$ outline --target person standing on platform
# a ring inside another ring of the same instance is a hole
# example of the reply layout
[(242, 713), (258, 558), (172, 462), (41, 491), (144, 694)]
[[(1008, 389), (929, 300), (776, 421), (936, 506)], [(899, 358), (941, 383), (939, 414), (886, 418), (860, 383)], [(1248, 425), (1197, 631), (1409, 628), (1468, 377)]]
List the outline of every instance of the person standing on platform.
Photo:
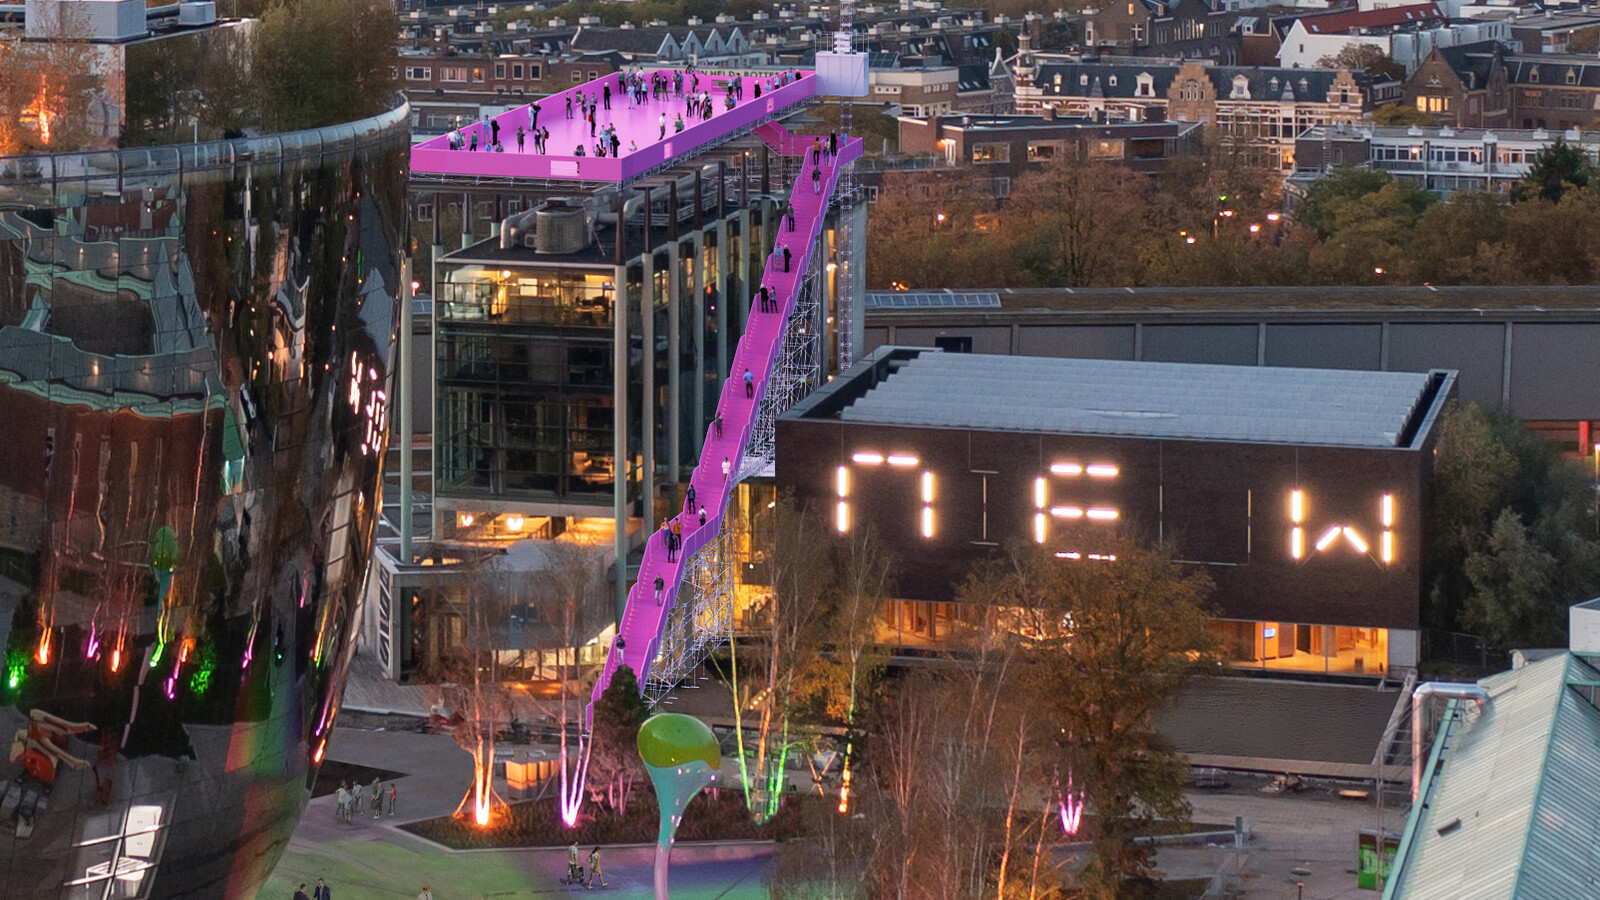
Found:
[(609, 110), (611, 109), (611, 89), (608, 83), (603, 89), (603, 97), (604, 109)]
[(784, 247), (782, 250), (783, 272), (790, 272), (791, 251), (788, 247)]
[(682, 548), (682, 534), (680, 518), (675, 516), (672, 521), (672, 531), (674, 547), (675, 552), (681, 554)]
[(519, 154), (524, 152), (525, 129), (519, 125), (517, 129), (517, 145)]
[(359, 781), (355, 781), (353, 787), (352, 811), (354, 815), (360, 815), (362, 806), (363, 786)]
[(475, 152), (477, 149), (477, 133), (475, 131), (470, 134), (469, 138), (470, 142), (469, 147), (469, 152)]
[(730, 463), (728, 457), (725, 456), (721, 464), (722, 468), (723, 481), (726, 483), (730, 472)]
[(497, 119), (489, 119), (490, 131), (490, 144), (499, 144), (499, 136), (500, 126)]
[(538, 103), (529, 103), (528, 122), (528, 129), (536, 132), (538, 129), (538, 118), (540, 110)]
[(670, 522), (664, 526), (666, 533), (665, 538), (667, 550), (667, 560), (669, 564), (676, 561), (676, 549), (675, 537)]
[(707, 520), (707, 516), (704, 507), (701, 507), (698, 512), (698, 521), (700, 526), (704, 526)]
[(663, 111), (658, 118), (659, 130), (658, 140), (664, 139), (667, 125), (665, 113)]
[(374, 777), (371, 787), (372, 799), (373, 819), (380, 818), (383, 796), (381, 780), (377, 777)]
[(573, 110), (572, 107), (572, 98), (570, 94), (566, 98), (566, 118), (571, 119)]
[(830, 132), (829, 141), (828, 154), (830, 159), (837, 157), (837, 148), (838, 136), (837, 132)]
[(686, 508), (689, 512), (693, 513), (697, 507), (696, 498), (696, 493), (694, 485), (691, 482), (686, 489), (685, 504)]
[(341, 782), (336, 792), (336, 818), (345, 819), (345, 812), (348, 801), (348, 794), (344, 782)]
[(747, 368), (744, 373), (743, 378), (745, 389), (747, 399), (753, 399), (754, 393), (754, 380), (752, 372)]
[(819, 167), (814, 167), (812, 171), (812, 181), (815, 194), (821, 194), (821, 176)]
[(792, 232), (796, 230), (796, 221), (792, 205), (790, 206), (786, 213), (787, 229)]
[(654, 584), (655, 600), (658, 606), (662, 605), (663, 598), (664, 582), (663, 578), (658, 574), (654, 580)]
[(715, 435), (718, 440), (723, 439), (723, 430), (722, 417), (719, 411), (713, 422), (713, 426)]
[(396, 815), (397, 788), (395, 783), (391, 781), (388, 786), (388, 814), (390, 818)]

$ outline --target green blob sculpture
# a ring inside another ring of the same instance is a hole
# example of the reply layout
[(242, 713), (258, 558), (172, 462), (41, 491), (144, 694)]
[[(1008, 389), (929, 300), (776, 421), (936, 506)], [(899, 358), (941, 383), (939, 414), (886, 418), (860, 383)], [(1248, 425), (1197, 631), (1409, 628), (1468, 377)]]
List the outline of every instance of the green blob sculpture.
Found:
[(670, 852), (684, 809), (698, 792), (716, 780), (721, 762), (720, 747), (711, 729), (698, 719), (682, 714), (666, 713), (653, 716), (641, 726), (637, 740), (638, 750), (654, 785), (660, 811), (660, 825), (654, 869), (654, 893), (657, 900), (668, 900), (667, 875)]

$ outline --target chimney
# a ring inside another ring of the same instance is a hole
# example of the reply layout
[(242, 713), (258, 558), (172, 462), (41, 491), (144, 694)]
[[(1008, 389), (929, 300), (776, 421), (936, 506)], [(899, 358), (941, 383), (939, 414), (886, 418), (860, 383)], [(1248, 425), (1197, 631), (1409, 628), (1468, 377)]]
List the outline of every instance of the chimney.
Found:
[(1056, 108), (1052, 105), (1048, 105), (1044, 107), (1043, 114), (1043, 118), (1045, 122), (1054, 122), (1056, 118)]

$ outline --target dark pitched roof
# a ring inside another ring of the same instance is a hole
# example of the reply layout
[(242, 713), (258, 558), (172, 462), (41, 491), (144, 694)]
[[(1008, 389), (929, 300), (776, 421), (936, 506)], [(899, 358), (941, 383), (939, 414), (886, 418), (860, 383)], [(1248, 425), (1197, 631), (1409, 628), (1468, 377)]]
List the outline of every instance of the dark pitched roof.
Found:
[(1590, 88), (1600, 88), (1600, 59), (1586, 56), (1558, 56), (1534, 54), (1507, 56), (1504, 60), (1509, 82), (1519, 84), (1533, 84), (1549, 86), (1580, 86)]
[(963, 65), (958, 68), (958, 92), (988, 91), (991, 87), (988, 65)]
[[(1048, 64), (1041, 66), (1035, 82), (1045, 95), (1121, 98), (1137, 98), (1138, 75), (1149, 74), (1155, 97), (1165, 97), (1179, 69), (1177, 65), (1151, 65), (1145, 66), (1118, 64), (1077, 63), (1073, 64)], [(1338, 74), (1335, 69), (1210, 66), (1203, 69), (1214, 85), (1218, 99), (1232, 98), (1236, 78), (1241, 76), (1252, 100), (1281, 100), (1288, 91), (1294, 99), (1323, 101)]]

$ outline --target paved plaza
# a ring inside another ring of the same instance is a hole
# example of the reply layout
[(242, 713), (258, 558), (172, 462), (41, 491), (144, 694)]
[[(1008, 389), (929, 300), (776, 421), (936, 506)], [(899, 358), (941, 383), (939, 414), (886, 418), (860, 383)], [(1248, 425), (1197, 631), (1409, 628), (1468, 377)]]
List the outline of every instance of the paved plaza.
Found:
[[(314, 884), (318, 877), (326, 878), (337, 900), (390, 900), (415, 897), (425, 883), (431, 887), (435, 900), (457, 900), (518, 897), (550, 897), (573, 893), (596, 896), (560, 882), (565, 872), (566, 851), (560, 848), (544, 849), (450, 851), (397, 828), (400, 823), (449, 814), (454, 810), (471, 778), (471, 758), (448, 736), (336, 728), (327, 759), (409, 773), (397, 780), (399, 815), (376, 820), (355, 817), (349, 825), (335, 815), (335, 798), (330, 795), (311, 800), (285, 854), (259, 896), (263, 900), (289, 900), (300, 883)], [(712, 846), (680, 845), (673, 853), (672, 892), (675, 900), (765, 900), (762, 876), (772, 845), (732, 843)], [(640, 900), (652, 896), (651, 871), (653, 845), (603, 848), (604, 896)]]

